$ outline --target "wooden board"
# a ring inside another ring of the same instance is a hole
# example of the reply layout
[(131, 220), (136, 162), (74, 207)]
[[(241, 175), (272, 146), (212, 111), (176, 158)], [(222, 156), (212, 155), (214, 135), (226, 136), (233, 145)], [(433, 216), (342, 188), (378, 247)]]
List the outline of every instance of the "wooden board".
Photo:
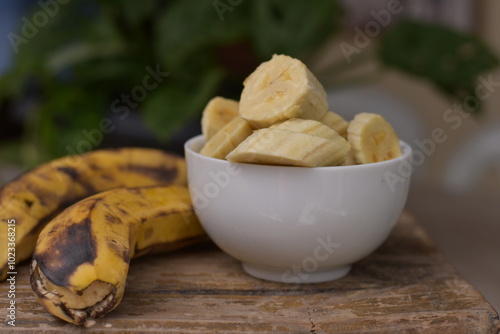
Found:
[[(48, 333), (69, 332), (102, 333), (154, 332), (169, 333), (268, 333), (467, 333), (498, 333), (498, 315), (489, 303), (470, 285), (463, 279), (435, 248), (420, 226), (409, 216), (404, 214), (388, 239), (376, 252), (353, 266), (352, 271), (344, 278), (328, 283), (300, 285), (289, 285), (269, 282), (253, 278), (244, 273), (239, 263), (208, 242), (167, 255), (159, 255), (133, 261), (124, 298), (118, 308), (87, 330), (55, 319), (37, 303), (30, 288), (27, 265), (18, 266), (16, 289), (17, 304), (16, 327), (9, 326), (3, 320), (0, 331), (16, 333)], [(8, 302), (6, 282), (0, 284), (0, 319), (6, 319)]]

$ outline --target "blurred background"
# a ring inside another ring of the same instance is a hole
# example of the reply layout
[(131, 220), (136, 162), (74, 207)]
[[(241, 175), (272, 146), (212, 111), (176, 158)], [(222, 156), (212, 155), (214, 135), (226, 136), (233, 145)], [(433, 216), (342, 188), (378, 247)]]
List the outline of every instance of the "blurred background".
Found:
[(92, 0), (0, 0), (0, 157), (0, 184), (45, 161), (69, 154), (80, 154), (103, 147), (132, 146), (158, 147), (182, 154), (183, 141), (200, 132), (200, 116), (206, 102), (216, 94), (238, 100), (244, 79), (260, 62), (268, 60), (274, 53), (283, 53), (299, 58), (307, 64), (325, 86), (331, 109), (349, 120), (358, 112), (375, 112), (384, 115), (394, 126), (400, 137), (420, 153), (414, 160), (413, 182), (407, 208), (425, 227), (438, 246), (472, 284), (500, 309), (500, 171), (500, 70), (497, 62), (500, 51), (500, 2), (495, 0), (375, 0), (370, 2), (358, 0), (308, 2), (297, 0)]

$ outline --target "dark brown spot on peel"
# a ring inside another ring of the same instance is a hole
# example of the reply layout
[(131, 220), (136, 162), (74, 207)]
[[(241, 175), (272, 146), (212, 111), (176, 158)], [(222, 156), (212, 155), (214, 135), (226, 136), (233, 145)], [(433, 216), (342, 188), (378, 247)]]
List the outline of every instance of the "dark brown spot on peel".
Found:
[(43, 253), (35, 254), (34, 256), (41, 270), (48, 279), (54, 284), (61, 286), (67, 286), (71, 276), (78, 267), (85, 263), (93, 263), (97, 255), (97, 245), (91, 229), (91, 221), (87, 216), (83, 221), (71, 224), (66, 228), (60, 231), (60, 234), (54, 238), (52, 246), (47, 249)]
[(92, 195), (98, 192), (92, 185), (86, 182), (79, 180), (78, 181), (78, 182), (85, 190), (88, 196)]
[(114, 215), (108, 213), (108, 214), (105, 215), (106, 222), (110, 224), (121, 224), (121, 220), (117, 217)]
[(102, 174), (100, 177), (101, 179), (113, 182), (115, 181), (115, 179), (112, 175), (106, 174)]
[(70, 167), (58, 167), (57, 170), (71, 177), (71, 179), (76, 180), (78, 179), (79, 175), (79, 173), (74, 168)]
[(164, 210), (160, 211), (155, 215), (158, 217), (162, 217), (170, 215), (179, 214), (187, 214), (193, 212), (194, 212), (194, 208), (188, 208), (184, 209), (172, 209), (168, 211)]
[(91, 163), (87, 166), (89, 166), (89, 168), (95, 171), (98, 171), (102, 169), (97, 165), (93, 163)]
[(134, 187), (136, 188), (128, 188), (128, 191), (131, 193), (133, 193), (142, 197), (143, 197), (142, 192), (140, 188)]
[(161, 211), (157, 213), (156, 216), (159, 217), (163, 217), (174, 213), (173, 211), (169, 212), (170, 211)]
[(44, 180), (49, 181), (51, 180), (51, 177), (50, 177), (44, 173), (39, 172), (34, 174), (39, 178)]
[(149, 205), (145, 203), (141, 202), (139, 202), (136, 204), (140, 207), (148, 207)]
[(146, 240), (150, 239), (153, 235), (153, 230), (152, 228), (148, 228), (144, 233), (144, 237)]
[(118, 211), (119, 211), (124, 214), (128, 214), (129, 213), (120, 207), (117, 207)]
[(79, 183), (86, 191), (88, 195), (89, 195), (93, 194), (97, 192), (92, 185), (82, 181), (80, 178), (80, 175), (78, 171), (74, 168), (65, 166), (66, 167), (58, 167), (57, 170), (64, 174), (68, 175), (74, 181)]
[(107, 246), (119, 257), (122, 258), (123, 261), (128, 264), (130, 261), (130, 250), (126, 247), (117, 243), (115, 240), (110, 240), (112, 241), (107, 242)]
[(130, 263), (130, 253), (128, 249), (127, 249), (122, 252), (121, 256), (125, 263)]
[[(36, 197), (39, 202), (41, 206), (49, 208), (53, 206), (53, 203), (57, 203), (61, 200), (60, 196), (51, 189), (47, 189), (46, 187), (41, 187), (35, 183), (26, 183), (26, 188), (30, 193)], [(31, 207), (27, 206), (28, 210)]]
[(151, 167), (133, 164), (124, 166), (119, 169), (129, 172), (141, 174), (156, 180), (166, 182), (170, 182), (174, 180), (177, 176), (178, 172), (176, 167), (171, 168), (167, 167)]

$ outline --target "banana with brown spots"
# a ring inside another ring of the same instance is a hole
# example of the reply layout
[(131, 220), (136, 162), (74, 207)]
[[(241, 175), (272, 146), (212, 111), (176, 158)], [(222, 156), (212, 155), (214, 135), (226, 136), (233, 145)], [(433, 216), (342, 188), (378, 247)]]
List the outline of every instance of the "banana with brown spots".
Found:
[(79, 200), (99, 192), (119, 187), (130, 187), (179, 184), (186, 185), (187, 181), (185, 163), (184, 159), (160, 150), (137, 148), (124, 148), (99, 150), (79, 156), (70, 156), (58, 159), (40, 166), (22, 175), (18, 178), (0, 188), (0, 280), (4, 280), (9, 270), (8, 263), (8, 245), (11, 238), (8, 234), (8, 222), (15, 220), (15, 256), (18, 263), (31, 257), (33, 252), (38, 235), (44, 226), (63, 209)]
[(194, 212), (188, 189), (183, 186), (120, 188), (98, 194), (85, 199), (73, 205), (62, 212), (43, 229), (38, 240), (31, 264), (31, 284), (37, 298), (50, 313), (66, 321), (79, 325), (90, 325), (116, 307), (123, 297), (130, 259), (152, 252), (176, 249), (204, 238), (205, 234)]

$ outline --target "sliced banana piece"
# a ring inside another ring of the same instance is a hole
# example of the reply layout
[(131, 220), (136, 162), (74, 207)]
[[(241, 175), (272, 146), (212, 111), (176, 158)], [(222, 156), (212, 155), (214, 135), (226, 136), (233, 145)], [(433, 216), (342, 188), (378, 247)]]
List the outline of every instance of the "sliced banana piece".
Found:
[(293, 118), (274, 125), (269, 128), (272, 129), (277, 129), (286, 130), (308, 134), (321, 137), (328, 139), (334, 139), (340, 135), (335, 131), (321, 122), (314, 120), (308, 120)]
[(239, 104), (237, 101), (217, 96), (211, 99), (208, 103), (203, 111), (201, 121), (202, 132), (204, 136), (207, 141), (221, 129), (224, 125), (228, 123), (237, 116), (238, 116)]
[(356, 165), (356, 162), (354, 158), (354, 152), (351, 145), (351, 148), (348, 153), (347, 156), (347, 157), (343, 165), (343, 166), (347, 166)]
[(344, 163), (350, 147), (346, 140), (339, 136), (332, 140), (321, 137), (299, 132), (295, 132), (287, 130), (266, 128), (257, 130), (230, 153), (226, 157), (227, 161), (235, 162), (274, 165), (284, 165), (308, 167), (313, 167), (339, 165)]
[(239, 109), (240, 116), (249, 121), (254, 128), (262, 128), (269, 127), (276, 123), (292, 118), (313, 119), (318, 120), (324, 117), (328, 110), (326, 92), (320, 83), (301, 61), (284, 55), (274, 55), (271, 60), (263, 63), (244, 81), (244, 88), (241, 95)]
[(360, 164), (378, 162), (392, 159), (401, 155), (401, 150), (398, 136), (390, 124), (379, 114), (367, 113), (361, 113), (356, 115), (349, 125), (348, 130), (348, 140), (352, 147), (355, 161)]
[(347, 129), (349, 125), (349, 122), (348, 122), (341, 116), (331, 111), (330, 111), (325, 114), (325, 115), (320, 121), (334, 130), (340, 135), (344, 138), (347, 139)]
[(203, 148), (200, 150), (200, 154), (211, 157), (220, 159), (224, 159), (228, 153), (234, 149), (243, 141), (252, 134), (252, 129), (248, 122), (242, 118), (238, 116), (222, 127), (211, 139), (207, 141)]

